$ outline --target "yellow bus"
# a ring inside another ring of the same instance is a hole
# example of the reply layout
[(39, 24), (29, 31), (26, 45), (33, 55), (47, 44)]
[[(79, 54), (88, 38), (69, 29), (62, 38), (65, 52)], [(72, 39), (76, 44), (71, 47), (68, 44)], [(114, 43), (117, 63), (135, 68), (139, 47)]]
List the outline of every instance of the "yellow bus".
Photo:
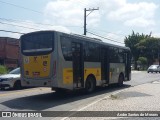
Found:
[(131, 53), (129, 48), (112, 44), (102, 42), (101, 40), (80, 35), (73, 34), (69, 34), (56, 31), (37, 31), (39, 32), (34, 32), (22, 35), (20, 39), (21, 47), (21, 73), (23, 81), (22, 85), (25, 86), (46, 87), (50, 87), (54, 90), (58, 91), (67, 89), (71, 90), (84, 89), (88, 92), (93, 92), (96, 86), (107, 86), (110, 84), (118, 84), (119, 86), (123, 85), (123, 81), (129, 81), (131, 78)]

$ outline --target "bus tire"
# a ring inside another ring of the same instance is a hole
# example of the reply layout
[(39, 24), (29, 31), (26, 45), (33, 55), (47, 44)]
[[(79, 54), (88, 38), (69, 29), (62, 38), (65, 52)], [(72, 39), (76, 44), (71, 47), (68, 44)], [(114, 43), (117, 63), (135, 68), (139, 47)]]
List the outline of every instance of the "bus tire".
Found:
[(17, 90), (21, 89), (22, 88), (21, 83), (21, 81), (19, 80), (15, 82), (13, 88)]
[(123, 74), (120, 74), (118, 80), (118, 84), (119, 88), (121, 86), (123, 86), (124, 76)]
[(85, 92), (87, 93), (91, 93), (95, 90), (96, 84), (95, 78), (91, 76), (89, 76), (86, 81), (85, 84)]

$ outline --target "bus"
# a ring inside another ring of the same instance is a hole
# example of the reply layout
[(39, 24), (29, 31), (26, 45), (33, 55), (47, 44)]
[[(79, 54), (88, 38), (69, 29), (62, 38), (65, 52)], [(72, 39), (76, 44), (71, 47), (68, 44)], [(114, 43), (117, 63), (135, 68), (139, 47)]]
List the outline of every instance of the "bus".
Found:
[(115, 84), (122, 86), (124, 81), (129, 81), (131, 78), (131, 52), (129, 48), (112, 44), (106, 43), (101, 40), (96, 38), (92, 38), (81, 35), (73, 34), (69, 34), (61, 32), (55, 31), (39, 31), (25, 34), (20, 37), (21, 51), (21, 74), (23, 81), (21, 85), (31, 87), (51, 87), (54, 91), (67, 90), (65, 89), (72, 90), (83, 89), (89, 93), (94, 91), (96, 86), (107, 86), (111, 84)]

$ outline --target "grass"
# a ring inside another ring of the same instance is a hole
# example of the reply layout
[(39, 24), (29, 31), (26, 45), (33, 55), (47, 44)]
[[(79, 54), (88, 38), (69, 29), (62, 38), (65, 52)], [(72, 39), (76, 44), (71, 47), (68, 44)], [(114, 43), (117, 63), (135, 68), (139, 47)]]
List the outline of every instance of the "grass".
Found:
[(0, 66), (0, 74), (6, 74), (8, 72), (6, 67), (1, 65)]

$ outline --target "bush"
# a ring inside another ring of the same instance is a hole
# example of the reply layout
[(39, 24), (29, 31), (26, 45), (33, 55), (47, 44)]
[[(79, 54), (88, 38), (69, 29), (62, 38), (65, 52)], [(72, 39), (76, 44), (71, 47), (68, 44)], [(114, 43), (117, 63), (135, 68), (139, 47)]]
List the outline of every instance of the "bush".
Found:
[(145, 70), (147, 65), (147, 58), (145, 57), (139, 57), (137, 63), (139, 65), (140, 65), (142, 70)]
[(4, 66), (0, 65), (0, 74), (4, 74), (7, 73), (7, 68)]

